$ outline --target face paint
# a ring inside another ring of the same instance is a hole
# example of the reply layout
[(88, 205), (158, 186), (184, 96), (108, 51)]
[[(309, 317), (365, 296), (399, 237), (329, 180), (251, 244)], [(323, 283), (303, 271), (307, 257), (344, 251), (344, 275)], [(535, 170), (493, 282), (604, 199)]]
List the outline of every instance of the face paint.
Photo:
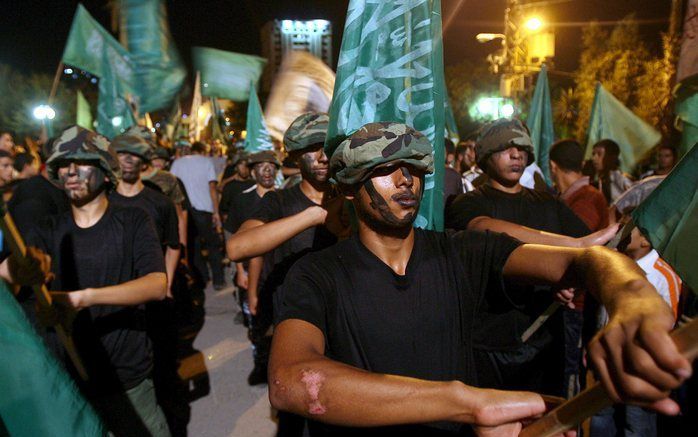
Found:
[(131, 184), (136, 183), (140, 178), (141, 171), (143, 163), (142, 159), (135, 155), (128, 153), (118, 153), (118, 157), (120, 165), (122, 172), (122, 178), (124, 182)]
[(106, 185), (106, 175), (100, 168), (92, 165), (79, 165), (72, 162), (69, 166), (59, 169), (59, 175), (64, 191), (71, 201), (79, 206), (88, 203), (99, 195), (104, 189)]
[(274, 186), (276, 174), (276, 167), (274, 164), (267, 162), (259, 163), (254, 165), (253, 170), (254, 177), (256, 182), (266, 189), (270, 189)]
[(301, 381), (305, 384), (307, 392), (310, 398), (310, 402), (308, 406), (308, 413), (314, 415), (321, 415), (326, 413), (326, 407), (323, 406), (319, 400), (319, 393), (325, 378), (319, 371), (303, 370), (301, 373)]
[[(377, 229), (387, 228), (388, 229), (403, 228), (412, 224), (416, 218), (417, 211), (419, 210), (421, 194), (420, 192), (414, 193), (410, 190), (403, 190), (391, 196), (391, 200), (399, 204), (404, 207), (411, 207), (415, 210), (410, 212), (402, 218), (397, 217), (391, 209), (389, 204), (376, 189), (372, 179), (368, 179), (363, 185), (370, 200), (369, 206), (381, 216), (381, 220), (370, 214), (366, 211), (361, 210), (357, 211), (362, 217), (366, 221), (373, 227)], [(403, 167), (400, 170), (410, 186), (413, 184), (413, 177), (407, 168)]]
[(304, 179), (307, 179), (319, 182), (326, 182), (328, 178), (329, 168), (327, 156), (324, 154), (324, 150), (321, 148), (303, 153), (298, 160), (298, 165)]

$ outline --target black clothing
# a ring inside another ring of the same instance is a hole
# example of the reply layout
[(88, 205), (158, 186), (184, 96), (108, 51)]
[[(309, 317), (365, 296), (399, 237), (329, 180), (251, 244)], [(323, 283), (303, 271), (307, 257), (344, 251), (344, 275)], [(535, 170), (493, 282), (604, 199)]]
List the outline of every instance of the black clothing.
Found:
[[(205, 284), (210, 278), (206, 260), (211, 268), (212, 279), (214, 286), (224, 285), (225, 281), (222, 262), (223, 258), (223, 245), (222, 236), (217, 233), (212, 220), (213, 214), (208, 212), (197, 210), (192, 208), (189, 211), (190, 222), (194, 225), (195, 232), (193, 258), (193, 265), (198, 271)], [(205, 258), (202, 251), (205, 251)]]
[[(39, 248), (51, 256), (51, 270), (56, 276), (48, 288), (54, 291), (70, 291), (117, 285), (156, 272), (165, 272), (164, 259), (152, 220), (139, 208), (124, 208), (110, 204), (101, 219), (90, 228), (81, 228), (76, 225), (70, 212), (48, 218), (27, 235), (27, 243)], [(77, 349), (87, 369), (89, 377), (89, 388), (100, 393), (115, 393), (134, 387), (144, 380), (151, 371), (152, 363), (151, 345), (146, 335), (143, 305), (135, 306), (102, 305), (80, 311), (75, 321), (73, 334)]]
[(68, 199), (62, 190), (55, 186), (45, 178), (41, 176), (35, 176), (22, 181), (16, 186), (12, 199), (8, 203), (8, 208), (19, 231), (23, 235), (33, 227), (38, 221), (47, 216), (56, 215), (70, 210), (70, 204)]
[(230, 213), (234, 200), (246, 190), (255, 185), (255, 180), (250, 180), (240, 181), (236, 180), (228, 181), (223, 188), (219, 205), (219, 210), (221, 214), (230, 214)]
[(262, 199), (255, 189), (250, 188), (252, 191), (243, 192), (238, 195), (233, 197), (227, 210), (220, 209), (222, 213), (226, 214), (226, 219), (223, 226), (226, 231), (233, 233), (237, 232), (240, 227), (251, 215), (256, 209)]
[[(369, 371), (440, 381), (460, 380), (469, 385), (477, 385), (472, 356), (472, 335), (476, 318), (489, 289), (501, 288), (503, 267), (511, 253), (521, 243), (505, 235), (492, 233), (464, 232), (452, 235), (415, 229), (415, 243), (404, 277), (397, 274), (364, 246), (356, 236), (327, 249), (307, 256), (294, 265), (275, 299), (276, 323), (291, 319), (300, 319), (315, 325), (325, 335), (325, 355), (334, 360)], [(423, 427), (413, 426), (367, 429), (352, 429), (312, 423), (312, 436), (359, 435), (430, 435)], [(459, 432), (460, 425), (442, 423), (435, 426), (447, 435)]]
[[(446, 214), (446, 228), (461, 230), (466, 229), (471, 220), (480, 216), (485, 216), (514, 223), (538, 230), (575, 237), (587, 235), (589, 231), (585, 224), (563, 203), (548, 193), (524, 188), (518, 193), (513, 194), (502, 192), (488, 185), (484, 185), (475, 190), (457, 197), (451, 205)], [(489, 350), (511, 350), (521, 346), (520, 337), (535, 319), (553, 302), (549, 287), (536, 287), (534, 292), (531, 287), (520, 287), (520, 294), (528, 296), (526, 304), (518, 308), (512, 308), (508, 303), (493, 295), (487, 302), (480, 317), (478, 333), (475, 337), (475, 343), (478, 347)]]
[(450, 167), (446, 167), (444, 174), (444, 207), (448, 208), (457, 195), (464, 193), (464, 189), (461, 175), (457, 171)]
[(175, 248), (179, 247), (178, 216), (173, 202), (166, 196), (160, 192), (146, 186), (143, 190), (136, 195), (131, 197), (127, 197), (119, 194), (116, 190), (109, 194), (109, 201), (115, 205), (126, 207), (138, 207), (145, 211), (151, 218), (155, 225), (159, 240), (163, 247), (168, 247)]

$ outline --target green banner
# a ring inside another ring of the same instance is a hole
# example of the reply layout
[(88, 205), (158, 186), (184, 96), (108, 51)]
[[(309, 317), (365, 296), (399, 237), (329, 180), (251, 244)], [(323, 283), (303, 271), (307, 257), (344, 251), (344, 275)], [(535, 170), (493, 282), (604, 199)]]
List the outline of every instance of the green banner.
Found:
[(552, 185), (549, 164), (549, 156), (550, 148), (555, 140), (554, 135), (554, 129), (551, 100), (547, 74), (547, 67), (543, 65), (537, 79), (536, 85), (527, 121), (527, 125), (530, 131), (531, 138), (534, 146), (536, 161), (543, 174), (548, 185)]
[(609, 92), (599, 83), (596, 89), (596, 93), (591, 113), (586, 154), (587, 159), (591, 156), (593, 144), (603, 139), (610, 139), (618, 143), (621, 151), (621, 167), (623, 171), (630, 172), (639, 158), (661, 140), (661, 134), (635, 114)]
[(250, 82), (256, 87), (263, 69), (267, 61), (260, 57), (202, 47), (194, 47), (192, 51), (194, 68), (201, 74), (201, 92), (203, 96), (223, 98), (235, 101), (246, 101), (249, 97)]
[(267, 128), (260, 103), (253, 84), (251, 84), (249, 90), (249, 98), (246, 123), (246, 136), (244, 146), (244, 150), (249, 153), (253, 153), (265, 150), (272, 150), (274, 149), (270, 134)]
[(4, 282), (0, 280), (0, 352), (0, 416), (10, 436), (105, 436), (106, 432), (97, 415), (90, 405), (82, 396), (74, 383), (62, 367), (46, 349), (43, 341), (32, 328), (19, 305)]
[(402, 122), (420, 131), (430, 140), (434, 147), (435, 173), (426, 177), (421, 209), (415, 223), (416, 227), (443, 230), (443, 192), (445, 115), (444, 108), (446, 98), (442, 48), (440, 0), (385, 1), (351, 0), (349, 4), (338, 65), (338, 69), (330, 112), (330, 124), (325, 147), (327, 155), (331, 156), (339, 143), (366, 123), (380, 121), (395, 121)]
[(92, 130), (93, 128), (93, 119), (89, 103), (80, 90), (78, 90), (76, 94), (77, 99), (76, 120), (76, 124), (84, 128)]
[(187, 73), (172, 39), (167, 21), (165, 2), (161, 0), (121, 0), (120, 9), (120, 37), (122, 44), (126, 46), (136, 67), (135, 79), (138, 87), (139, 103), (139, 110), (141, 114), (165, 108), (171, 107), (183, 84)]
[(460, 142), (460, 136), (455, 118), (450, 102), (450, 98), (446, 94), (445, 103), (445, 118), (446, 132), (445, 137), (449, 139), (456, 145)]
[(94, 19), (90, 15), (80, 3), (76, 11), (66, 45), (61, 60), (66, 64), (72, 65), (99, 77), (98, 124), (97, 131), (110, 138), (136, 123), (130, 106), (126, 99), (130, 96), (137, 96), (137, 91), (134, 85), (135, 81), (135, 66), (126, 49)]
[(633, 220), (664, 260), (670, 264), (688, 286), (694, 291), (698, 290), (698, 170), (698, 147), (693, 147), (681, 160), (665, 179), (633, 213)]

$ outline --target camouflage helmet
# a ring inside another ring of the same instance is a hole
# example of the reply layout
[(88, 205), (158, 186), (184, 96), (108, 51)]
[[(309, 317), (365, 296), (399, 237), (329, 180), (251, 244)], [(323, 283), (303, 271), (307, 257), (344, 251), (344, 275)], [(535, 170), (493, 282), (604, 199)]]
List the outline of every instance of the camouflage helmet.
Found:
[(252, 167), (258, 163), (268, 162), (274, 164), (277, 168), (281, 168), (281, 163), (278, 158), (275, 152), (270, 150), (260, 151), (249, 155), (248, 162), (247, 166)]
[(329, 117), (326, 113), (308, 112), (299, 116), (294, 120), (286, 131), (284, 135), (283, 141), (287, 152), (296, 152), (307, 148), (313, 145), (324, 144), (329, 124)]
[(153, 157), (152, 155), (151, 160), (158, 159), (162, 159), (166, 161), (169, 161), (171, 157), (170, 154), (170, 149), (169, 151), (166, 147), (157, 146), (153, 152)]
[(174, 146), (176, 148), (191, 148), (192, 145), (190, 141), (186, 138), (180, 138), (175, 141)]
[(112, 184), (116, 186), (121, 175), (118, 159), (107, 138), (93, 131), (77, 126), (73, 126), (64, 130), (54, 142), (52, 154), (47, 161), (48, 173), (50, 180), (58, 182), (58, 168), (67, 161), (87, 161), (92, 162), (103, 170)]
[(155, 133), (149, 128), (145, 126), (139, 125), (134, 125), (127, 129), (124, 133), (124, 135), (127, 135), (139, 137), (146, 141), (147, 144), (154, 149), (157, 147), (157, 137)]
[(153, 158), (154, 150), (142, 137), (125, 133), (115, 137), (112, 141), (111, 146), (117, 154), (121, 152), (136, 155), (145, 161), (149, 161)]
[(365, 125), (340, 144), (333, 154), (330, 163), (330, 169), (334, 180), (340, 184), (351, 185), (362, 182), (367, 179), (376, 167), (388, 163), (399, 162), (411, 165), (430, 174), (434, 171), (432, 145), (424, 135), (412, 128), (404, 124), (395, 122), (373, 122)]
[(249, 154), (245, 151), (242, 149), (238, 149), (232, 154), (231, 161), (231, 166), (235, 166), (244, 160), (248, 160), (249, 158)]
[(476, 141), (476, 153), (477, 165), (485, 171), (487, 159), (493, 154), (507, 149), (511, 147), (516, 147), (527, 152), (528, 158), (527, 165), (532, 164), (535, 160), (535, 156), (532, 142), (529, 133), (528, 129), (520, 120), (503, 118), (494, 121), (484, 126), (481, 131)]

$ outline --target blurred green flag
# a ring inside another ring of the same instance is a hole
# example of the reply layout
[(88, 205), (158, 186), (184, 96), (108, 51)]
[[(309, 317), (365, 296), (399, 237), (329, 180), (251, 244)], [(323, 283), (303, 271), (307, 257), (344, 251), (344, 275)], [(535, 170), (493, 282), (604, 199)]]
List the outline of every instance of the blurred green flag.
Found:
[(552, 110), (550, 92), (547, 75), (547, 67), (543, 65), (537, 79), (536, 85), (527, 121), (535, 151), (536, 162), (543, 174), (548, 185), (552, 185), (549, 166), (549, 156), (550, 148), (554, 141), (554, 134)]
[(673, 170), (632, 214), (634, 222), (659, 253), (676, 271), (682, 279), (694, 291), (698, 290), (698, 147), (693, 147), (681, 160)]
[(256, 87), (258, 80), (267, 61), (260, 57), (202, 47), (194, 47), (192, 52), (194, 67), (201, 74), (201, 91), (203, 96), (224, 98), (236, 101), (246, 101), (249, 97), (250, 81)]
[(135, 66), (127, 50), (95, 20), (91, 16), (82, 5), (78, 4), (66, 45), (62, 57), (62, 62), (79, 68), (99, 77), (98, 122), (97, 131), (110, 138), (118, 134), (135, 123), (135, 118), (127, 98), (138, 95), (135, 88)]
[(244, 146), (244, 150), (249, 153), (253, 153), (265, 150), (273, 150), (273, 146), (270, 134), (267, 128), (263, 115), (260, 102), (256, 93), (254, 84), (250, 84), (249, 93), (249, 98), (246, 123), (246, 136)]
[(90, 405), (82, 396), (73, 381), (45, 347), (43, 341), (32, 328), (19, 305), (4, 282), (0, 280), (0, 352), (0, 417), (10, 435), (15, 436), (105, 436), (106, 432), (97, 415)]
[(178, 94), (184, 82), (187, 73), (173, 42), (167, 21), (165, 2), (161, 0), (121, 0), (120, 9), (120, 38), (123, 45), (127, 48), (136, 67), (135, 76), (138, 92), (140, 113), (150, 112), (171, 106)]
[(596, 89), (596, 93), (591, 113), (586, 154), (587, 159), (591, 156), (593, 144), (603, 139), (610, 139), (618, 143), (621, 153), (621, 167), (623, 171), (629, 172), (639, 158), (661, 140), (661, 134), (626, 107), (599, 83)]
[(77, 96), (76, 123), (77, 125), (87, 129), (93, 130), (93, 119), (88, 101), (79, 89), (76, 94)]
[(416, 227), (443, 230), (443, 192), (445, 115), (444, 110), (446, 96), (443, 65), (440, 0), (385, 1), (363, 0), (350, 0), (338, 65), (338, 69), (330, 112), (330, 123), (325, 148), (330, 157), (340, 142), (367, 123), (379, 121), (393, 121), (402, 122), (422, 132), (434, 146), (435, 173), (426, 177), (425, 188), (420, 211), (415, 223)]
[(445, 119), (446, 131), (445, 138), (449, 139), (456, 145), (460, 142), (460, 137), (457, 125), (450, 101), (447, 93), (445, 99)]
[(682, 83), (680, 86), (680, 90), (677, 94), (677, 99), (675, 111), (677, 116), (681, 121), (681, 127), (682, 135), (679, 150), (680, 156), (686, 154), (698, 141), (698, 92), (692, 87)]

